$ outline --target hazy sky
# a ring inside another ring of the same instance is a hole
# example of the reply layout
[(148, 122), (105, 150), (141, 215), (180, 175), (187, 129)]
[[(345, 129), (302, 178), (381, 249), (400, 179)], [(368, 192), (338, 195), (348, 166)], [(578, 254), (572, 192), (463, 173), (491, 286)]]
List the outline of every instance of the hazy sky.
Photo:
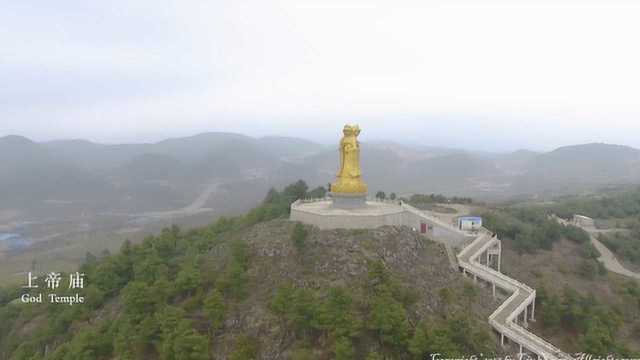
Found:
[(325, 142), (335, 141), (344, 122), (358, 122), (363, 129), (362, 139), (385, 139), (442, 146), (497, 150), (521, 148), (547, 149), (561, 145), (599, 141), (640, 146), (640, 1), (564, 1), (560, 0), (450, 1), (297, 0), (157, 1), (146, 0), (72, 1), (4, 1), (0, 15), (0, 135), (20, 134), (39, 140), (80, 137), (105, 142), (149, 141), (207, 131), (230, 131), (258, 135), (275, 134), (307, 137)]

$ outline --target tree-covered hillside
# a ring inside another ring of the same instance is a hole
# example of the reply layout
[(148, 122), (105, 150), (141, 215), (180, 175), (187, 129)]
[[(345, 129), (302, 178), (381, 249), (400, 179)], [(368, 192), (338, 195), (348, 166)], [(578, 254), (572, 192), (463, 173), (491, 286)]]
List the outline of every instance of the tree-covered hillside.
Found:
[[(79, 271), (85, 274), (86, 287), (79, 292), (87, 299), (84, 304), (22, 304), (17, 298), (27, 290), (19, 287), (0, 291), (0, 359), (245, 359), (274, 358), (297, 359), (344, 359), (423, 358), (435, 352), (452, 356), (475, 353), (497, 354), (496, 342), (485, 319), (498, 304), (450, 268), (444, 248), (406, 228), (385, 227), (369, 231), (321, 230), (286, 221), (289, 202), (308, 193), (307, 185), (299, 181), (281, 191), (271, 190), (262, 205), (241, 217), (220, 219), (207, 227), (184, 231), (175, 226), (147, 238), (140, 244), (125, 243), (119, 253), (98, 258), (90, 255)], [(57, 295), (73, 295), (72, 291), (63, 286), (56, 290)], [(38, 291), (48, 293), (42, 286)]]
[(574, 197), (559, 202), (550, 208), (558, 215), (565, 218), (569, 218), (576, 214), (580, 214), (599, 219), (623, 219), (629, 217), (640, 215), (640, 189), (634, 189), (636, 190), (626, 191), (609, 195), (601, 195), (589, 197)]
[(553, 204), (545, 207), (546, 212), (555, 214), (566, 219), (570, 219), (575, 214), (585, 215), (594, 218), (597, 227), (605, 231), (598, 234), (598, 238), (621, 259), (633, 266), (640, 267), (640, 189), (635, 189), (620, 191), (610, 194), (599, 194), (587, 197), (576, 197), (560, 200)]
[(640, 298), (640, 286), (636, 281), (608, 272), (598, 259), (600, 255), (592, 245), (588, 233), (574, 226), (564, 226), (550, 216), (557, 209), (573, 206), (562, 202), (551, 207), (529, 206), (499, 207), (483, 214), (484, 225), (498, 234), (503, 242), (503, 271), (512, 277), (524, 282), (537, 289), (536, 307), (537, 319), (532, 329), (564, 350), (570, 352), (582, 352), (601, 355), (616, 354), (620, 356), (637, 356), (640, 352)]

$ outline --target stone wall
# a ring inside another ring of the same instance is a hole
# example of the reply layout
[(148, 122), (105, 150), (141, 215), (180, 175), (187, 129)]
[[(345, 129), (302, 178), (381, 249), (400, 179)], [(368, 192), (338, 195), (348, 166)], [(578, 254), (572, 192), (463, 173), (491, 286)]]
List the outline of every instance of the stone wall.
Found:
[(321, 229), (370, 229), (386, 225), (393, 226), (401, 226), (406, 224), (404, 211), (400, 209), (397, 213), (375, 214), (357, 214), (341, 215), (321, 214), (304, 211), (304, 209), (297, 208), (292, 206), (290, 220), (304, 223), (314, 225)]
[(474, 235), (467, 232), (461, 231), (452, 225), (446, 223), (438, 219), (430, 217), (419, 210), (407, 204), (403, 204), (402, 207), (405, 211), (405, 218), (404, 225), (417, 229), (419, 231), (422, 223), (427, 224), (429, 230), (428, 230), (426, 235), (436, 241), (448, 244), (452, 246), (461, 248), (468, 240), (474, 238)]
[(402, 213), (394, 214), (359, 216), (320, 215), (299, 211), (292, 211), (291, 216), (291, 220), (314, 225), (321, 229), (370, 229), (386, 225), (395, 226), (400, 226), (404, 225), (404, 216)]
[(427, 225), (428, 230), (426, 235), (435, 240), (456, 247), (462, 247), (473, 235), (459, 230), (455, 227), (438, 219), (430, 217), (419, 210), (407, 204), (390, 203), (389, 206), (393, 209), (379, 213), (360, 213), (356, 212), (339, 214), (326, 213), (305, 209), (305, 201), (298, 201), (292, 204), (290, 220), (297, 221), (307, 224), (314, 225), (321, 229), (369, 229), (387, 225), (392, 226), (408, 226), (420, 232), (422, 222)]

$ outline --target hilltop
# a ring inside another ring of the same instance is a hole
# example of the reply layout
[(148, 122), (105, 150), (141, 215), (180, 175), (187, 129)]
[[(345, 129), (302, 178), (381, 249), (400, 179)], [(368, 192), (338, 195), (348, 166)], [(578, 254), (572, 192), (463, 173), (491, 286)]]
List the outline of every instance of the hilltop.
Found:
[[(19, 275), (34, 265), (70, 270), (79, 264), (87, 251), (117, 250), (124, 238), (138, 239), (174, 223), (186, 226), (203, 226), (213, 218), (240, 214), (254, 207), (271, 187), (281, 187), (302, 177), (312, 186), (323, 186), (335, 176), (338, 155), (335, 146), (326, 146), (303, 139), (275, 136), (257, 138), (235, 133), (211, 132), (150, 143), (128, 144), (100, 144), (81, 139), (37, 142), (18, 136), (0, 137), (0, 157), (3, 167), (0, 177), (0, 193), (4, 195), (0, 204), (0, 236), (19, 236), (25, 240), (23, 247), (4, 242), (0, 247), (0, 283), (15, 283)], [(635, 172), (638, 150), (622, 146), (603, 144), (590, 144), (565, 147), (544, 154), (523, 150), (510, 153), (495, 154), (385, 142), (364, 142), (361, 161), (363, 173), (372, 194), (382, 191), (407, 198), (416, 193), (437, 193), (490, 201), (518, 198), (550, 199), (557, 195), (591, 192), (605, 186), (623, 188), (640, 181), (640, 173)], [(623, 239), (629, 257), (640, 258), (632, 242)]]
[(87, 303), (72, 306), (15, 303), (21, 288), (9, 289), (0, 299), (0, 357), (10, 359), (101, 359), (124, 358), (167, 359), (249, 359), (253, 358), (328, 359), (379, 359), (383, 357), (421, 357), (435, 351), (452, 355), (475, 353), (499, 353), (486, 319), (498, 303), (451, 268), (444, 247), (404, 227), (384, 227), (373, 230), (320, 230), (285, 220), (289, 188), (284, 193), (272, 192), (261, 206), (241, 217), (223, 218), (206, 227), (184, 232), (175, 226), (147, 238), (139, 245), (125, 243), (119, 253), (96, 259), (92, 255), (80, 269), (86, 276), (87, 287), (83, 291)]

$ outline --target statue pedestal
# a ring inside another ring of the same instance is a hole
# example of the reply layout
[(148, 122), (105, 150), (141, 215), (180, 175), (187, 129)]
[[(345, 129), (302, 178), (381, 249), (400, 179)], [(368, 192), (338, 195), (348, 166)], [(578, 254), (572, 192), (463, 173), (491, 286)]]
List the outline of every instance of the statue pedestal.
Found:
[(332, 199), (332, 203), (331, 207), (341, 209), (353, 209), (362, 208), (366, 207), (366, 201), (367, 193), (343, 193), (331, 192), (330, 195)]

